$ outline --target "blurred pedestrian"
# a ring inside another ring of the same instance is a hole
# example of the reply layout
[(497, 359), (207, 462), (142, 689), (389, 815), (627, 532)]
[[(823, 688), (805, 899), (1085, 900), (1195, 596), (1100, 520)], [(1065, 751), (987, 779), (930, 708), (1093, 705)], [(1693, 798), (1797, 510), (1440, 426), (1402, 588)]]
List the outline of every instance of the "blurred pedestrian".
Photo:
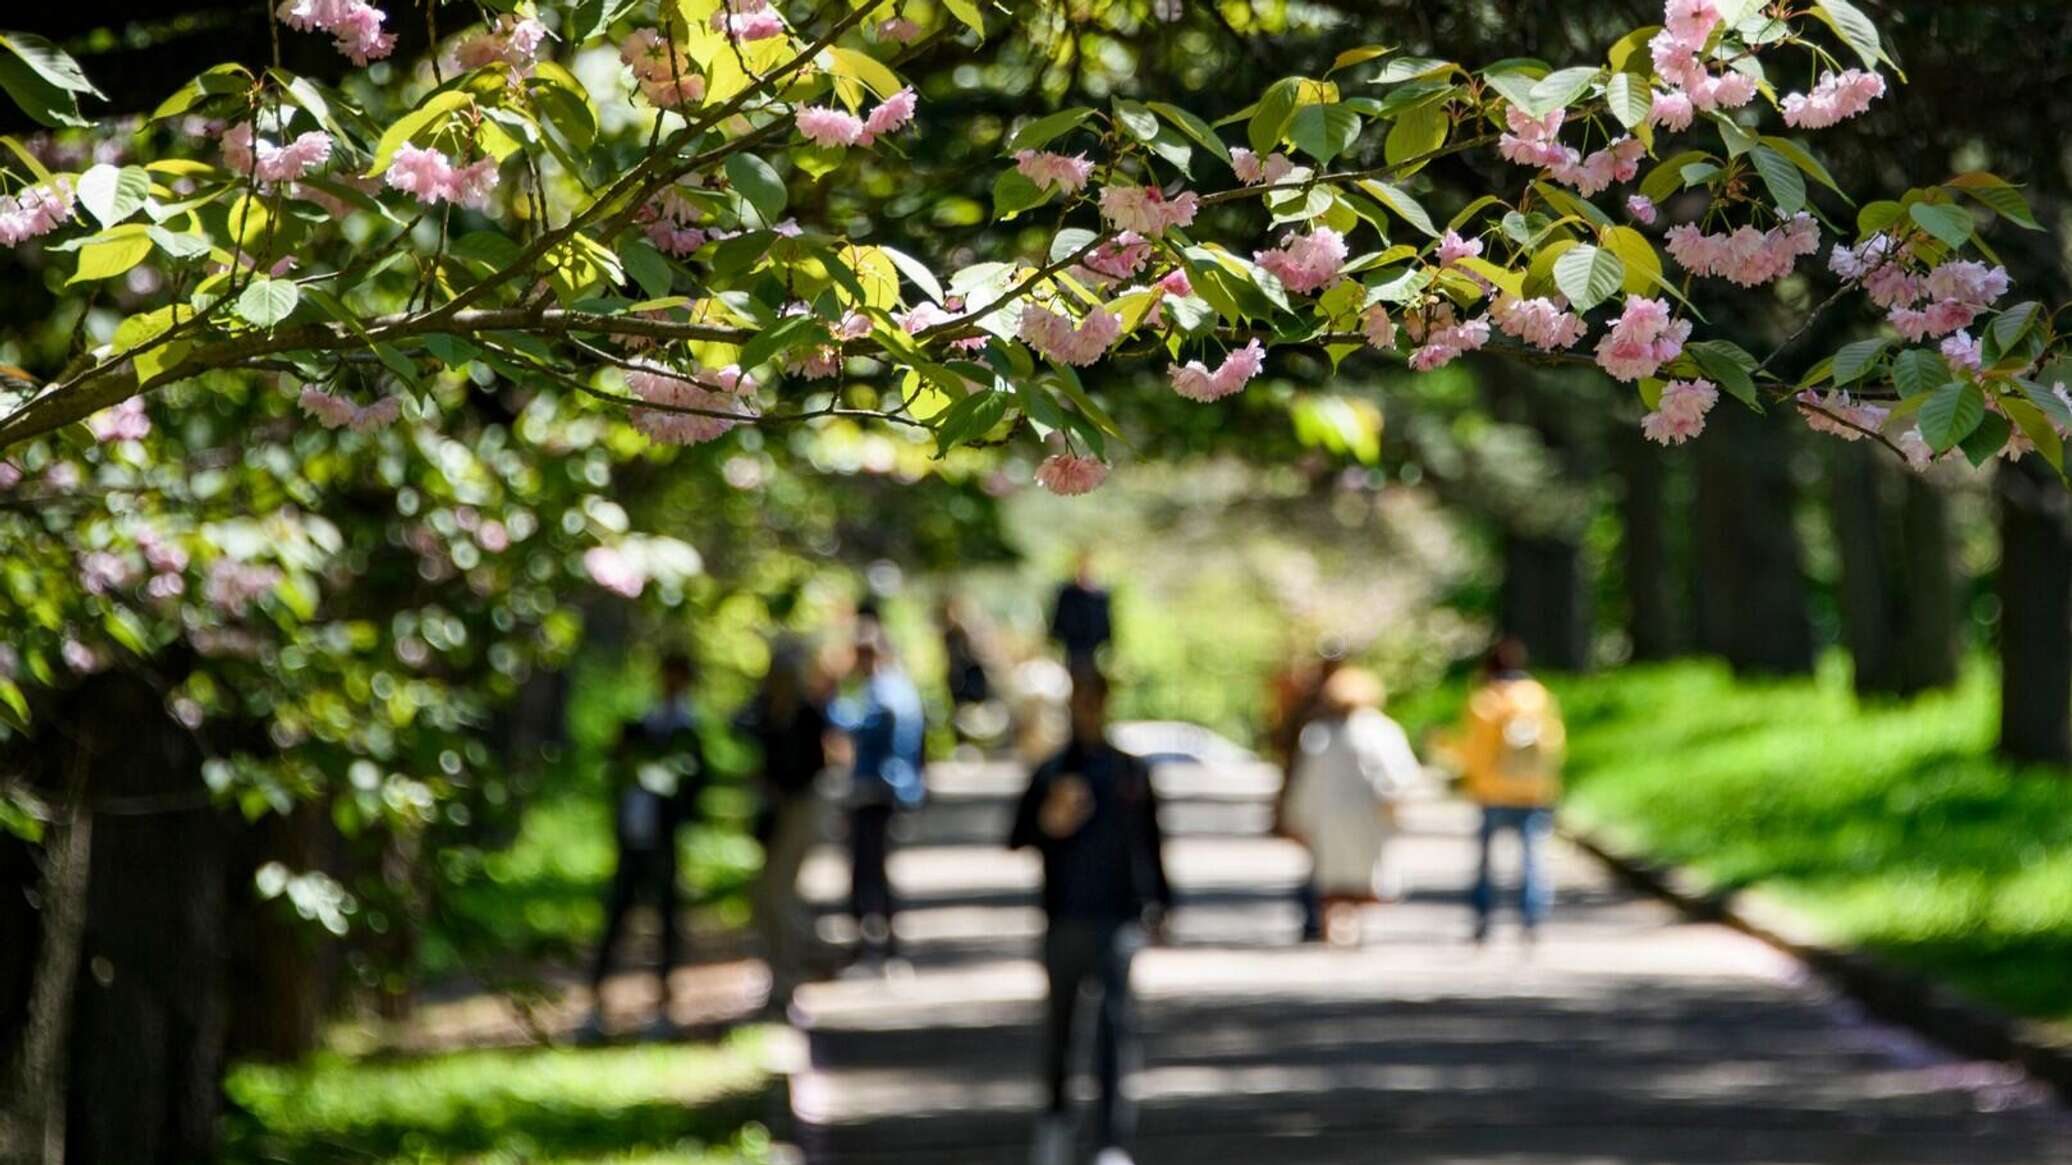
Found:
[[(1321, 641), (1314, 659), (1292, 663), (1274, 675), (1270, 685), (1268, 740), (1282, 769), (1282, 780), (1273, 804), (1273, 830), (1279, 836), (1290, 836), (1286, 810), (1299, 776), (1300, 735), (1322, 712), (1324, 686), (1344, 662), (1344, 648), (1335, 639)], [(1314, 879), (1299, 880), (1291, 892), (1300, 917), (1300, 942), (1313, 942), (1323, 939), (1323, 915)]]
[(660, 926), (659, 1011), (649, 1030), (653, 1036), (673, 1035), (671, 974), (680, 959), (677, 831), (694, 816), (698, 799), (707, 781), (706, 760), (691, 696), (693, 670), (689, 655), (673, 651), (661, 661), (661, 696), (644, 716), (626, 725), (612, 759), (614, 835), (617, 861), (605, 912), (605, 923), (591, 969), (592, 1013), (580, 1034), (586, 1040), (602, 1039), (605, 1033), (602, 988), (631, 908), (644, 901), (656, 908)]
[(925, 730), (921, 699), (877, 627), (859, 632), (852, 667), (855, 692), (834, 704), (833, 724), (848, 736), (851, 759), (851, 788), (849, 798), (849, 839), (852, 860), (851, 909), (857, 928), (859, 957), (879, 962), (898, 954), (894, 925), (897, 904), (887, 869), (893, 819), (898, 810), (918, 807), (924, 798), (923, 751)]
[(771, 974), (769, 1006), (775, 1012), (787, 1008), (817, 943), (812, 922), (798, 893), (798, 872), (820, 831), (821, 803), (815, 786), (828, 761), (825, 740), (830, 724), (809, 654), (798, 643), (782, 642), (773, 650), (770, 668), (754, 699), (737, 719), (736, 728), (756, 744), (761, 756), (760, 792), (764, 801), (756, 832), (765, 857), (753, 891), (753, 903)]
[(1074, 672), (1098, 666), (1098, 652), (1113, 639), (1110, 593), (1096, 583), (1091, 552), (1081, 552), (1077, 558), (1073, 579), (1060, 588), (1054, 601), (1050, 625), (1050, 636), (1063, 647), (1068, 668)]
[(1363, 668), (1338, 668), (1323, 685), (1320, 715), (1300, 731), (1298, 773), (1287, 808), (1287, 828), (1310, 849), (1313, 865), (1312, 882), (1320, 900), (1326, 933), (1334, 943), (1357, 942), (1359, 907), (1392, 895), (1387, 876), (1385, 847), (1393, 830), (1394, 802), (1418, 783), (1422, 772), (1402, 727), (1380, 711), (1383, 695), (1382, 682)]
[(1004, 727), (998, 714), (983, 650), (963, 602), (953, 598), (942, 603), (939, 614), (945, 660), (945, 684), (952, 708), (952, 721), (959, 741), (985, 742), (997, 737)]
[(1550, 911), (1554, 892), (1545, 870), (1544, 851), (1553, 825), (1553, 808), (1560, 795), (1566, 732), (1555, 700), (1549, 691), (1526, 672), (1527, 652), (1520, 641), (1505, 637), (1494, 646), (1485, 661), (1481, 680), (1469, 698), (1456, 745), (1465, 794), (1482, 808), (1477, 875), (1470, 899), (1475, 913), (1474, 940), (1487, 939), (1497, 895), (1492, 864), (1493, 841), (1500, 832), (1515, 832), (1521, 840), (1520, 906), (1525, 935), (1530, 941)]
[(1043, 861), (1042, 906), (1048, 923), (1042, 951), (1048, 986), (1044, 1047), (1047, 1109), (1038, 1122), (1032, 1160), (1038, 1165), (1063, 1165), (1072, 1160), (1075, 1135), (1067, 1113), (1067, 1081), (1073, 1029), (1082, 989), (1090, 986), (1100, 994), (1094, 1034), (1099, 1093), (1094, 1132), (1098, 1165), (1127, 1165), (1133, 1117), (1122, 1088), (1124, 1076), (1137, 1057), (1130, 979), (1131, 960), (1142, 945), (1161, 936), (1173, 896), (1164, 870), (1157, 801), (1146, 765), (1107, 742), (1107, 684), (1099, 672), (1085, 667), (1074, 674), (1071, 701), (1071, 739), (1061, 752), (1038, 768), (1019, 804), (1008, 842), (1009, 848), (1037, 848)]

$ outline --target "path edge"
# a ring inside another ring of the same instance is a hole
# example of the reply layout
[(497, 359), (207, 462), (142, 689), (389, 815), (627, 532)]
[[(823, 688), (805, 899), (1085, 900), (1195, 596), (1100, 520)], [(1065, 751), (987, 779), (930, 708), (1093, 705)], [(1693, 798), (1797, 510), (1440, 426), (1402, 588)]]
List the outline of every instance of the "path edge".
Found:
[(1974, 1001), (1941, 982), (1894, 966), (1863, 951), (1833, 946), (1821, 940), (1804, 916), (1759, 891), (1722, 891), (1697, 872), (1629, 852), (1612, 842), (1601, 829), (1591, 829), (1563, 815), (1557, 824), (1561, 836), (1607, 866), (1623, 882), (1670, 903), (1691, 919), (1727, 925), (1800, 961), (1879, 1018), (1902, 1025), (1950, 1049), (1970, 1057), (2015, 1063), (2056, 1092), (2065, 1103), (2072, 1103), (2072, 1037), (2058, 1035), (2039, 1022), (2022, 1019)]

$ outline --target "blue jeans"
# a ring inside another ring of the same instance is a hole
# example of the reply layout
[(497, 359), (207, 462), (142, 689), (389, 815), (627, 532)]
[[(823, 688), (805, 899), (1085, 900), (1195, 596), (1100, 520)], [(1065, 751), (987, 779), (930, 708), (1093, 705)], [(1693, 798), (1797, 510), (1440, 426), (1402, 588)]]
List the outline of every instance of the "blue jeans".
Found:
[(1479, 835), (1480, 851), (1477, 875), (1470, 900), (1479, 925), (1486, 925), (1495, 908), (1497, 895), (1492, 868), (1492, 849), (1497, 833), (1508, 830), (1518, 832), (1522, 849), (1522, 872), (1520, 890), (1520, 907), (1523, 920), (1528, 927), (1536, 926), (1546, 918), (1552, 903), (1552, 886), (1545, 873), (1543, 850), (1552, 828), (1553, 810), (1543, 807), (1485, 806)]

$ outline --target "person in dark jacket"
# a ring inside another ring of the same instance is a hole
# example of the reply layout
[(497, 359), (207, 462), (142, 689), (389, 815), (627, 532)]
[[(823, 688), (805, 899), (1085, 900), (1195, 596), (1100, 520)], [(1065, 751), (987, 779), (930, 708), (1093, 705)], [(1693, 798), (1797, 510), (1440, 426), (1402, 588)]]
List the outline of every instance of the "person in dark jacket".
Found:
[(615, 756), (614, 831), (618, 859), (606, 908), (606, 921), (591, 970), (593, 1012), (582, 1034), (592, 1040), (604, 1036), (601, 987), (611, 968), (612, 955), (633, 906), (646, 899), (658, 910), (661, 935), (660, 1010), (651, 1030), (660, 1036), (673, 1032), (670, 974), (679, 961), (677, 832), (694, 815), (697, 801), (706, 783), (706, 760), (690, 695), (692, 668), (689, 656), (676, 651), (662, 661), (662, 697), (646, 715), (626, 725)]
[(874, 629), (860, 633), (855, 649), (853, 694), (832, 704), (830, 722), (847, 736), (851, 762), (849, 826), (851, 857), (851, 911), (858, 931), (858, 958), (867, 964), (881, 963), (898, 955), (894, 923), (898, 904), (888, 873), (893, 818), (899, 811), (917, 808), (925, 798), (924, 767), (925, 724), (920, 696), (880, 632)]
[(1042, 952), (1049, 986), (1043, 1062), (1049, 1107), (1038, 1124), (1034, 1160), (1040, 1165), (1069, 1161), (1074, 1137), (1067, 1116), (1067, 1071), (1074, 1020), (1082, 988), (1091, 982), (1101, 994), (1095, 1032), (1100, 1095), (1094, 1131), (1102, 1165), (1128, 1164), (1127, 1146), (1133, 1123), (1121, 1088), (1125, 1065), (1136, 1057), (1129, 976), (1133, 954), (1161, 931), (1173, 897), (1164, 869), (1157, 801), (1146, 764), (1108, 743), (1106, 736), (1107, 683), (1097, 670), (1082, 668), (1074, 675), (1071, 740), (1060, 753), (1038, 768), (1020, 801), (1008, 841), (1009, 848), (1035, 847), (1043, 861), (1042, 905), (1048, 924)]
[(1110, 594), (1094, 578), (1091, 555), (1082, 553), (1078, 559), (1074, 579), (1060, 588), (1054, 602), (1050, 624), (1050, 636), (1064, 648), (1067, 666), (1075, 672), (1096, 667), (1099, 650), (1113, 638)]
[(770, 668), (755, 698), (736, 720), (736, 729), (758, 746), (761, 756), (762, 805), (756, 836), (764, 851), (764, 863), (754, 889), (754, 908), (771, 974), (770, 1009), (786, 1009), (814, 943), (813, 929), (796, 889), (799, 871), (820, 829), (820, 801), (814, 785), (828, 763), (825, 740), (831, 725), (806, 652), (796, 643), (780, 643), (773, 652)]

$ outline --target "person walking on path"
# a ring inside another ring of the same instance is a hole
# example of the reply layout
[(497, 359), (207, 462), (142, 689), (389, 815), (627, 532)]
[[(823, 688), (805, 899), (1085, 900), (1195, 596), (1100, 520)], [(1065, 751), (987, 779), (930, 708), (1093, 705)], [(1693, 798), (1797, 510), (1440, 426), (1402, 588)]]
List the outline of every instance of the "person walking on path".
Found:
[(1328, 935), (1335, 944), (1358, 941), (1358, 908), (1388, 895), (1384, 848), (1393, 829), (1393, 802), (1417, 784), (1422, 772), (1403, 729), (1379, 710), (1383, 695), (1381, 681), (1363, 668), (1339, 668), (1323, 686), (1321, 715), (1300, 731), (1296, 778), (1287, 807), (1287, 829), (1311, 850), (1314, 880)]
[(1514, 831), (1520, 838), (1521, 858), (1520, 908), (1526, 937), (1531, 940), (1550, 911), (1554, 892), (1545, 871), (1544, 853), (1560, 791), (1566, 734), (1556, 702), (1550, 692), (1526, 672), (1526, 650), (1517, 639), (1505, 638), (1494, 645), (1485, 662), (1481, 681), (1470, 695), (1455, 745), (1466, 797), (1482, 807), (1477, 875), (1471, 895), (1477, 943), (1487, 938), (1497, 899), (1491, 854), (1497, 834)]
[(626, 725), (614, 757), (614, 832), (617, 862), (606, 907), (605, 923), (591, 969), (592, 1013), (580, 1034), (586, 1041), (604, 1038), (602, 987), (632, 906), (649, 900), (660, 915), (661, 959), (658, 969), (659, 1009), (649, 1033), (664, 1038), (674, 1033), (670, 976), (679, 961), (677, 832), (693, 815), (707, 778), (706, 760), (691, 699), (692, 665), (688, 655), (674, 651), (661, 662), (661, 698), (643, 717)]
[[(1283, 775), (1273, 803), (1273, 832), (1278, 836), (1291, 836), (1287, 807), (1296, 785), (1301, 754), (1299, 746), (1302, 731), (1323, 712), (1323, 688), (1344, 662), (1343, 648), (1331, 640), (1320, 644), (1315, 659), (1292, 662), (1273, 677), (1269, 689), (1270, 724), (1268, 738)], [(1300, 941), (1307, 943), (1323, 939), (1323, 915), (1314, 879), (1302, 879), (1295, 883), (1290, 893), (1300, 915)]]
[(1074, 578), (1059, 589), (1053, 605), (1050, 627), (1051, 638), (1064, 648), (1067, 668), (1074, 672), (1097, 667), (1099, 651), (1113, 639), (1113, 629), (1110, 592), (1098, 585), (1093, 572), (1091, 553), (1082, 552), (1077, 560)]
[(1173, 896), (1164, 870), (1157, 801), (1146, 765), (1106, 741), (1108, 683), (1096, 670), (1077, 671), (1071, 697), (1071, 739), (1062, 751), (1037, 769), (1019, 803), (1007, 844), (1011, 849), (1034, 848), (1041, 853), (1043, 869), (1041, 903), (1048, 922), (1042, 953), (1048, 984), (1043, 1063), (1048, 1107), (1038, 1122), (1033, 1158), (1035, 1165), (1068, 1165), (1075, 1138), (1067, 1113), (1067, 1080), (1071, 1038), (1083, 986), (1094, 985), (1101, 996), (1094, 1031), (1099, 1098), (1094, 1129), (1099, 1165), (1127, 1165), (1133, 1117), (1122, 1091), (1125, 1066), (1137, 1059), (1129, 972), (1135, 952), (1161, 933)]
[(882, 961), (898, 954), (893, 927), (897, 904), (887, 869), (892, 821), (899, 810), (918, 807), (924, 798), (923, 770), (924, 722), (920, 696), (877, 629), (873, 628), (858, 637), (853, 664), (854, 693), (834, 704), (832, 723), (848, 736), (851, 759), (849, 830), (852, 863), (851, 910), (859, 936), (858, 955), (865, 960)]
[(827, 764), (825, 740), (830, 724), (805, 651), (797, 643), (780, 643), (773, 652), (770, 668), (756, 696), (736, 721), (737, 730), (755, 743), (760, 751), (762, 808), (755, 831), (765, 857), (753, 890), (753, 905), (771, 974), (769, 1009), (780, 1012), (787, 1007), (816, 943), (812, 923), (796, 889), (800, 868), (819, 834), (821, 815), (816, 783)]

